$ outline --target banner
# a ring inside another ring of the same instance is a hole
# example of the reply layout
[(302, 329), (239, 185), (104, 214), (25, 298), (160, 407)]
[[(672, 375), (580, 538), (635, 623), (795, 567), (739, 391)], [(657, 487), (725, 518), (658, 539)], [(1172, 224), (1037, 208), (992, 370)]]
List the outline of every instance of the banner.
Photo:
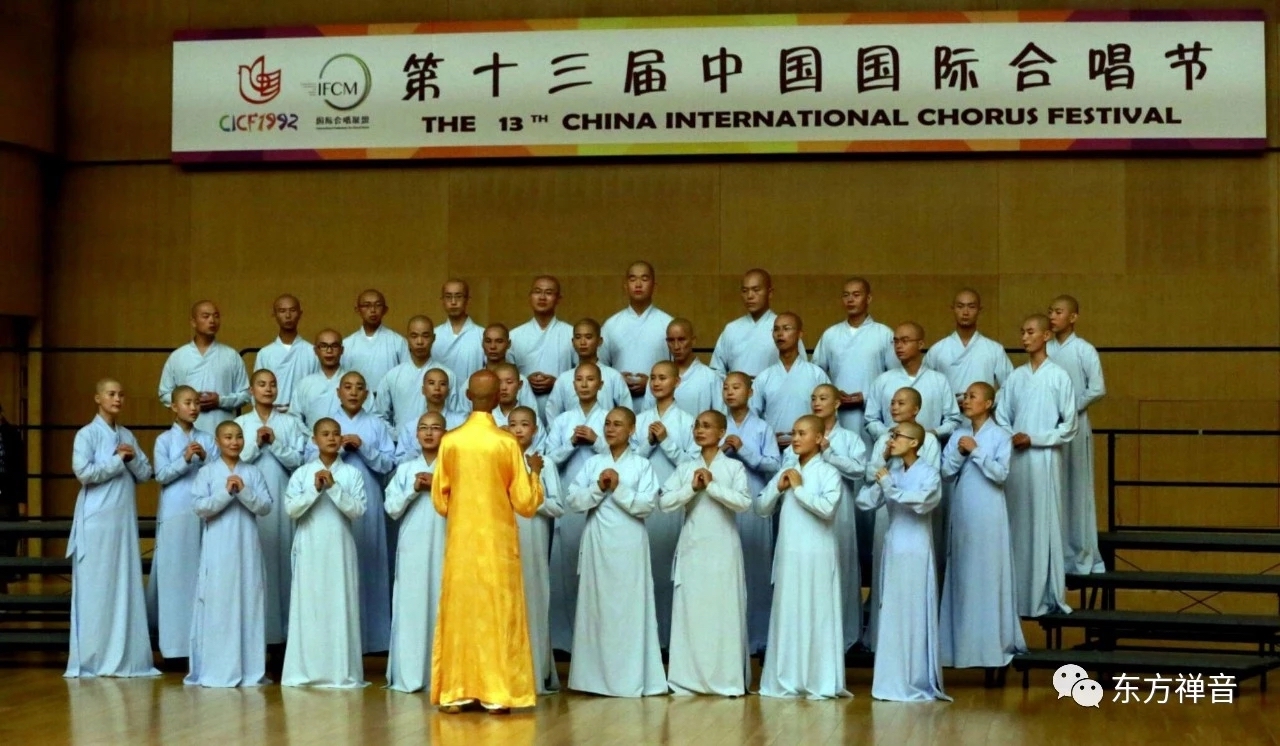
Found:
[(173, 155), (178, 162), (220, 161), (890, 151), (1203, 149), (1263, 149), (1267, 130), (1265, 34), (1262, 11), (1074, 11), (643, 18), (316, 27), (241, 31), (179, 31), (173, 49)]

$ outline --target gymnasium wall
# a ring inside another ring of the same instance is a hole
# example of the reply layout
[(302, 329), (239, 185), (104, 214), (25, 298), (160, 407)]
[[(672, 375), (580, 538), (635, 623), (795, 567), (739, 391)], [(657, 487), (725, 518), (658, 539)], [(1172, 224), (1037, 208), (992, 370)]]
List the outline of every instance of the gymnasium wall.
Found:
[[(776, 276), (775, 308), (800, 311), (811, 347), (824, 327), (840, 319), (841, 277), (864, 273), (874, 281), (873, 315), (883, 321), (919, 320), (933, 340), (950, 331), (950, 295), (968, 284), (984, 295), (983, 330), (1008, 345), (1017, 345), (1017, 324), (1060, 292), (1074, 293), (1084, 305), (1080, 331), (1097, 345), (1280, 345), (1280, 282), (1277, 274), (1278, 156), (973, 157), (452, 163), (311, 169), (284, 168), (215, 172), (184, 171), (169, 164), (170, 35), (175, 28), (579, 16), (905, 10), (1117, 7), (1117, 3), (1058, 0), (844, 0), (618, 0), (531, 2), (508, 0), (82, 0), (68, 3), (64, 96), (66, 168), (45, 284), (45, 344), (177, 347), (189, 336), (187, 307), (197, 298), (214, 298), (223, 310), (222, 340), (236, 347), (259, 346), (273, 339), (270, 300), (284, 290), (302, 297), (306, 334), (332, 324), (347, 334), (355, 328), (354, 296), (369, 285), (387, 293), (393, 328), (422, 310), (438, 317), (440, 283), (455, 274), (472, 282), (474, 317), (519, 324), (528, 317), (526, 292), (533, 273), (552, 272), (564, 281), (563, 318), (606, 317), (624, 303), (620, 277), (631, 258), (648, 258), (658, 268), (658, 305), (693, 319), (705, 347), (740, 310), (736, 289), (742, 270), (763, 265)], [(1275, 354), (1110, 354), (1103, 358), (1110, 394), (1095, 410), (1095, 427), (1280, 427), (1280, 367)], [(1120, 472), (1129, 478), (1279, 480), (1275, 440), (1122, 440)], [(121, 377), (132, 396), (128, 421), (166, 422), (155, 395), (162, 355), (49, 356), (44, 363), (44, 421), (74, 424), (92, 417), (92, 381), (106, 372)], [(1126, 522), (1280, 525), (1276, 491), (1127, 491), (1120, 509)], [(70, 514), (75, 488), (67, 483), (54, 491), (46, 511)], [(45, 449), (52, 468), (69, 462), (69, 432)], [(1219, 7), (1210, 0), (1149, 0), (1130, 7)], [(1277, 2), (1242, 0), (1234, 5), (1264, 8), (1274, 19)]]

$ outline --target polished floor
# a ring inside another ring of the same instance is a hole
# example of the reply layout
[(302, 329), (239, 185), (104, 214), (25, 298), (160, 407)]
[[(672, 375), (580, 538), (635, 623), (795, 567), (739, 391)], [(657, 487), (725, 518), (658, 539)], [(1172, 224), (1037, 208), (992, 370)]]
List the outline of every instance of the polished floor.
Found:
[(752, 696), (737, 699), (655, 697), (630, 701), (562, 693), (541, 699), (536, 710), (503, 716), (470, 713), (443, 715), (427, 705), (424, 697), (381, 690), (385, 658), (366, 658), (369, 687), (358, 691), (300, 690), (271, 686), (233, 691), (183, 687), (181, 673), (171, 672), (158, 679), (118, 680), (64, 680), (59, 655), (27, 655), (5, 660), (0, 668), (0, 744), (250, 744), (439, 743), (451, 746), (668, 743), (713, 746), (749, 744), (1024, 744), (1076, 746), (1086, 744), (1280, 744), (1280, 696), (1260, 692), (1256, 679), (1242, 684), (1232, 704), (1114, 703), (1110, 691), (1098, 708), (1085, 708), (1055, 695), (1048, 672), (1034, 672), (1030, 690), (1023, 690), (1012, 672), (1006, 689), (983, 689), (981, 672), (947, 671), (946, 685), (953, 703), (906, 704), (875, 702), (870, 698), (870, 670), (852, 669), (848, 676), (853, 699), (818, 702), (775, 700)]

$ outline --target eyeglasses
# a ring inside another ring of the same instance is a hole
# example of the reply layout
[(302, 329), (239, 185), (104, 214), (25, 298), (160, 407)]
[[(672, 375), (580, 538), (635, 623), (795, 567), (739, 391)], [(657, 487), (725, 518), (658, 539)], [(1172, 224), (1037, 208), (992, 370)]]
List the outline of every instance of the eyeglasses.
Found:
[(901, 433), (895, 432), (891, 434), (890, 439), (891, 441), (900, 439), (905, 440), (914, 440), (914, 438)]
[(895, 344), (905, 344), (914, 342), (918, 343), (922, 341), (921, 339), (910, 338), (900, 337), (894, 337), (891, 341)]
[(319, 351), (336, 351), (344, 349), (342, 343), (335, 343), (331, 344), (321, 343), (315, 343), (315, 349)]

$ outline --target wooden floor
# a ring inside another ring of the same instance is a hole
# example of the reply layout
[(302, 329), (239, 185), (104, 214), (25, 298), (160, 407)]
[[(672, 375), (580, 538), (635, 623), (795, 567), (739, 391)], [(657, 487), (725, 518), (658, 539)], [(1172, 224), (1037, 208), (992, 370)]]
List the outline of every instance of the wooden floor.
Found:
[(381, 690), (385, 658), (366, 658), (370, 687), (356, 691), (298, 690), (274, 685), (252, 689), (218, 690), (183, 687), (181, 673), (167, 673), (160, 679), (63, 680), (62, 656), (30, 654), (0, 664), (0, 744), (54, 743), (87, 744), (155, 743), (232, 745), (251, 744), (438, 743), (450, 746), (672, 743), (699, 746), (737, 746), (741, 744), (841, 744), (881, 742), (896, 744), (1034, 744), (1076, 746), (1099, 744), (1280, 744), (1280, 696), (1261, 693), (1256, 680), (1244, 683), (1233, 704), (1113, 704), (1110, 692), (1098, 709), (1080, 707), (1069, 699), (1057, 699), (1048, 672), (1033, 672), (1032, 687), (1024, 692), (1015, 673), (1004, 690), (984, 690), (981, 673), (947, 671), (946, 685), (954, 703), (903, 704), (872, 701), (869, 694), (871, 671), (855, 669), (848, 674), (853, 700), (814, 702), (779, 700), (750, 696), (740, 699), (655, 697), (628, 701), (562, 693), (541, 699), (536, 710), (503, 717), (476, 713), (443, 716), (428, 705), (424, 697)]

